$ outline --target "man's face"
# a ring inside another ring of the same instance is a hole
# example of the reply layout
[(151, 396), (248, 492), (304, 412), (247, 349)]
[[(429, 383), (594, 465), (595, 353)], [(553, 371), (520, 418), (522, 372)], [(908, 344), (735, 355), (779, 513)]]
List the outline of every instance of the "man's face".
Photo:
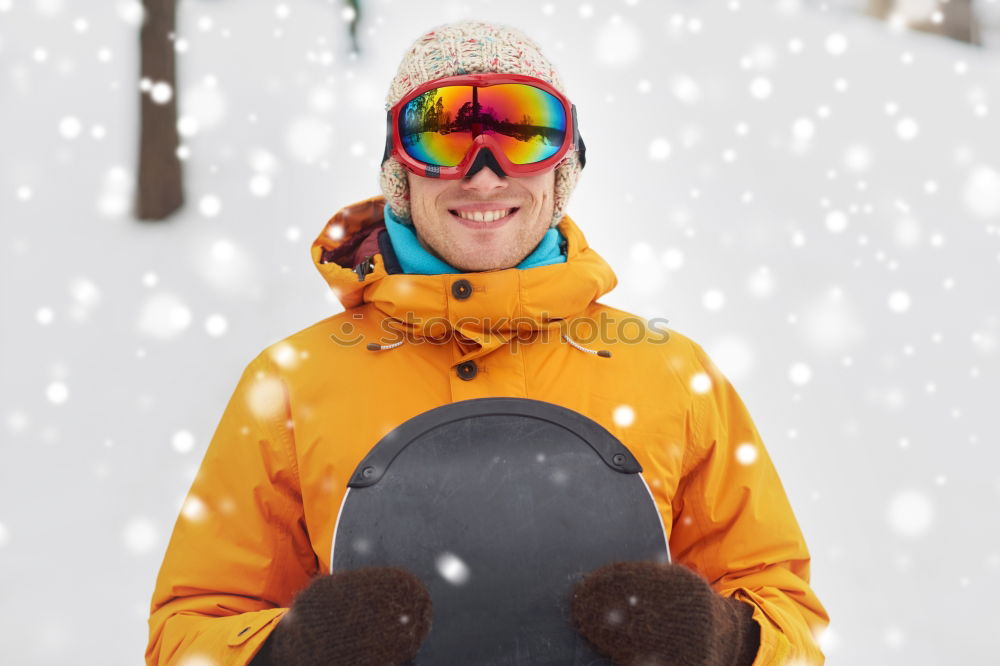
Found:
[[(427, 250), (457, 269), (464, 271), (485, 271), (511, 268), (521, 262), (538, 244), (550, 225), (554, 209), (554, 169), (528, 177), (500, 177), (487, 166), (470, 178), (449, 180), (421, 177), (408, 172), (411, 214), (418, 238)], [(485, 214), (485, 222), (462, 218), (473, 217), (476, 211)], [(502, 219), (488, 220), (506, 214)]]

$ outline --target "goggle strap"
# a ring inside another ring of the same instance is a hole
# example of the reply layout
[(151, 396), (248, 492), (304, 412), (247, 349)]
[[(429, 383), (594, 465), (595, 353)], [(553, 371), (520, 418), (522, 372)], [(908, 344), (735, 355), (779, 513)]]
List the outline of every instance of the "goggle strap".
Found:
[(580, 133), (577, 118), (576, 106), (572, 103), (571, 108), (572, 118), (574, 130), (574, 144), (577, 150), (580, 163), (581, 169), (585, 166), (586, 160), (585, 154), (586, 152), (586, 148), (581, 134)]
[(387, 111), (387, 121), (386, 140), (383, 157), (381, 164), (384, 164), (389, 158), (391, 154), (393, 145), (392, 111), (391, 109)]

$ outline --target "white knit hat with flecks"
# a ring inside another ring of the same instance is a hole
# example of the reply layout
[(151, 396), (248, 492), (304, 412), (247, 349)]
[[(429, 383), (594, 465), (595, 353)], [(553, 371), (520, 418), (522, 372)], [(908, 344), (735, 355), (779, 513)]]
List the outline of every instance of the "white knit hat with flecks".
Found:
[[(565, 90), (559, 75), (534, 42), (520, 31), (511, 27), (477, 21), (462, 21), (437, 27), (418, 38), (403, 57), (386, 98), (387, 111), (410, 91), (427, 82), (442, 77), (472, 73), (495, 72), (528, 75), (544, 80), (566, 96)], [(407, 170), (392, 156), (381, 167), (380, 182), (381, 189), (394, 215), (401, 221), (411, 225)], [(575, 187), (582, 168), (576, 148), (571, 148), (555, 168), (554, 209), (550, 226), (555, 227), (562, 218), (570, 195)]]

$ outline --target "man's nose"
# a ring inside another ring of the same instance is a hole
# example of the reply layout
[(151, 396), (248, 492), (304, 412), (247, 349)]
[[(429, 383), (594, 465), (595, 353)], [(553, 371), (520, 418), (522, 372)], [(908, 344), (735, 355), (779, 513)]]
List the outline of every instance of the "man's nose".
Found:
[(477, 173), (470, 177), (467, 177), (462, 180), (462, 189), (470, 191), (489, 191), (497, 189), (502, 189), (507, 187), (507, 179), (498, 175), (488, 166), (483, 166)]

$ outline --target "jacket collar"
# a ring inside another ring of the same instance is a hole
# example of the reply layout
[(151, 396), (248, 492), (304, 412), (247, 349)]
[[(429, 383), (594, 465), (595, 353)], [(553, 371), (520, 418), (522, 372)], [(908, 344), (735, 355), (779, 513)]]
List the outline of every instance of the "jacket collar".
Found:
[[(587, 306), (617, 286), (617, 277), (608, 263), (588, 245), (582, 232), (567, 214), (556, 226), (567, 241), (566, 262), (525, 269), (510, 268), (496, 271), (425, 275), (388, 272), (385, 259), (374, 240), (384, 229), (383, 210), (385, 198), (378, 196), (345, 207), (332, 216), (310, 248), (313, 262), (346, 310), (369, 302), (387, 316), (401, 321), (408, 334), (436, 339), (458, 333), (463, 344), (462, 360), (474, 358), (505, 344), (513, 335), (553, 326), (582, 314)], [(465, 293), (454, 284), (465, 279), (471, 286), (471, 294), (463, 298)]]

